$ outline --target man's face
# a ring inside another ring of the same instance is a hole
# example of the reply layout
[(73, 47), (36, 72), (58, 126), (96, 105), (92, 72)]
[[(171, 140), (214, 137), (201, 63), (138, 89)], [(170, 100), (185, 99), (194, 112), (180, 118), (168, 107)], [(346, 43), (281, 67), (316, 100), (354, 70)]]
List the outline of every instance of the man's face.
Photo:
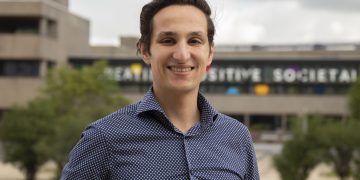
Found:
[(143, 59), (146, 63), (151, 65), (153, 77), (153, 85), (155, 90), (157, 89), (177, 91), (185, 91), (198, 90), (200, 82), (203, 78), (206, 71), (206, 66), (210, 65), (213, 57), (213, 45), (210, 46), (207, 36), (207, 21), (205, 16), (202, 11), (193, 6), (187, 5), (172, 5), (160, 10), (153, 18), (153, 31), (150, 48), (150, 53), (146, 53), (142, 50)]

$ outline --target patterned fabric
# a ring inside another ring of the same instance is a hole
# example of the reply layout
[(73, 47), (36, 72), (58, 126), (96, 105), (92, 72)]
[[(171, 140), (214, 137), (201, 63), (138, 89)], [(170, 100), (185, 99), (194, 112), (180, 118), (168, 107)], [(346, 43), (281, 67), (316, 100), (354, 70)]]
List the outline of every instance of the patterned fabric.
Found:
[(70, 154), (69, 162), (64, 167), (61, 179), (65, 180), (94, 179), (176, 179), (207, 180), (216, 179), (227, 180), (231, 179), (254, 180), (259, 179), (256, 159), (250, 134), (247, 128), (240, 122), (216, 111), (200, 93), (198, 103), (201, 114), (201, 120), (184, 135), (169, 121), (151, 89), (145, 96), (143, 100), (135, 104), (127, 106), (112, 114), (93, 123), (83, 132), (80, 140)]

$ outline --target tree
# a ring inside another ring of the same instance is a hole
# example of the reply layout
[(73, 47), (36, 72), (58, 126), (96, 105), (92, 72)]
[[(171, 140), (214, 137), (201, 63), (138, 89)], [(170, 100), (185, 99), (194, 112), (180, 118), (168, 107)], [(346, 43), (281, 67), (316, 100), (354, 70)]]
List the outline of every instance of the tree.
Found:
[(303, 119), (297, 119), (293, 121), (292, 128), (293, 138), (290, 140), (284, 143), (283, 148), (281, 154), (274, 156), (274, 162), (275, 166), (279, 172), (283, 180), (305, 180), (308, 176), (311, 170), (320, 162), (321, 158), (321, 150), (318, 146), (318, 143), (316, 138), (315, 133), (314, 127), (319, 123), (318, 120), (313, 118), (309, 123), (308, 129), (305, 132), (302, 125)]
[(316, 148), (313, 143), (309, 142), (308, 137), (304, 137), (298, 138), (292, 140), (285, 143), (281, 154), (274, 157), (275, 166), (278, 170), (283, 180), (305, 180), (308, 176), (311, 170), (316, 166), (319, 161), (318, 153), (314, 152)]
[(319, 131), (318, 139), (321, 140), (321, 145), (325, 148), (324, 155), (325, 161), (333, 166), (336, 173), (342, 180), (350, 176), (351, 170), (351, 162), (353, 159), (353, 154), (355, 149), (354, 145), (356, 144), (355, 139), (355, 135), (356, 131), (352, 133), (352, 127), (347, 125), (347, 123), (336, 122), (332, 123), (329, 123), (321, 127), (321, 131)]
[[(357, 79), (357, 80), (352, 86), (349, 93), (349, 107), (351, 114), (352, 118), (354, 119), (353, 122), (357, 122), (357, 126), (359, 129), (360, 113), (360, 75)], [(360, 141), (359, 138), (356, 144), (356, 149), (354, 157), (355, 157), (354, 163), (355, 165), (355, 171), (354, 175), (357, 180), (360, 180)], [(358, 129), (353, 129), (355, 133), (356, 133)]]
[(360, 75), (357, 80), (351, 87), (349, 94), (349, 107), (352, 117), (357, 120), (360, 120)]
[(302, 125), (303, 121), (295, 120), (292, 128), (293, 138), (284, 144), (284, 147), (281, 154), (275, 157), (274, 161), (283, 179), (306, 179), (308, 173), (317, 163), (322, 162), (328, 163), (333, 167), (336, 174), (342, 179), (349, 177), (353, 174), (358, 176), (358, 172), (360, 160), (360, 133), (357, 132), (360, 127), (360, 122), (353, 120), (340, 121), (319, 116), (314, 116), (309, 118), (307, 131), (305, 131)]
[(356, 150), (354, 154), (354, 176), (355, 180), (360, 180), (360, 145), (358, 142)]
[(59, 168), (58, 176), (60, 173), (61, 169), (67, 161), (67, 158), (70, 151), (79, 139), (80, 135), (83, 130), (89, 123), (106, 115), (128, 104), (129, 103), (120, 93), (119, 87), (115, 81), (104, 73), (107, 65), (104, 61), (100, 61), (92, 66), (84, 67), (81, 69), (66, 69), (62, 68), (55, 71), (50, 74), (47, 80), (47, 86), (45, 90), (47, 96), (52, 100), (54, 109), (56, 116), (53, 128), (53, 135), (45, 138), (42, 142), (42, 146), (48, 156), (56, 162)]
[(359, 172), (355, 168), (360, 169), (359, 162), (360, 133), (357, 132), (360, 128), (360, 124), (358, 121), (349, 119), (349, 120), (342, 122), (337, 122), (325, 125), (321, 128), (323, 129), (319, 135), (319, 138), (322, 139), (323, 146), (326, 147), (327, 151), (325, 151), (325, 161), (333, 166), (336, 173), (341, 179), (345, 179), (352, 175), (352, 164), (356, 165), (353, 170), (355, 175)]
[(25, 172), (27, 180), (33, 180), (40, 165), (41, 165), (48, 159), (45, 155), (36, 150), (39, 143), (39, 141), (42, 137), (47, 136), (52, 133), (49, 128), (49, 124), (54, 117), (54, 113), (50, 105), (49, 101), (42, 99), (36, 99), (27, 106), (25, 107), (16, 107), (5, 113), (0, 124), (0, 140), (2, 141), (5, 154), (5, 161), (8, 162), (15, 163), (21, 167)]
[(1, 125), (1, 139), (4, 143), (4, 148), (8, 162), (19, 163), (26, 169), (27, 174), (34, 176), (38, 167), (47, 160), (52, 160), (56, 162), (59, 170), (56, 175), (59, 176), (62, 168), (67, 161), (68, 154), (79, 139), (81, 133), (86, 126), (93, 121), (98, 119), (130, 103), (120, 93), (119, 87), (113, 79), (104, 73), (107, 66), (106, 62), (102, 61), (90, 66), (79, 69), (59, 68), (49, 73), (42, 98), (36, 99), (26, 107), (20, 108), (15, 108), (6, 114)]

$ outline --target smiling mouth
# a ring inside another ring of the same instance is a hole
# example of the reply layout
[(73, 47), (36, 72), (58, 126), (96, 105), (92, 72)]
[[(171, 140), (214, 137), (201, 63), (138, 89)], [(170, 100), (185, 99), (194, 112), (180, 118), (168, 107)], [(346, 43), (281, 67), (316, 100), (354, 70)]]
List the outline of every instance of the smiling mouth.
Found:
[(180, 67), (168, 66), (168, 70), (169, 69), (174, 72), (189, 72), (193, 70), (195, 68), (193, 67)]

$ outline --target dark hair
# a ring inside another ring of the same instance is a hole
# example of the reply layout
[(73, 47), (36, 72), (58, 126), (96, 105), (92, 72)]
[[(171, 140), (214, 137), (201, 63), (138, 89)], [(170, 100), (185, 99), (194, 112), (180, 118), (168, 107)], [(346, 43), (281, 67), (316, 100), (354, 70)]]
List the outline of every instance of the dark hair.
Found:
[(213, 44), (213, 38), (215, 33), (215, 29), (214, 24), (210, 16), (211, 16), (211, 9), (206, 1), (207, 0), (152, 0), (152, 1), (144, 6), (143, 7), (140, 16), (140, 28), (141, 36), (138, 42), (137, 41), (137, 46), (138, 54), (140, 51), (140, 45), (142, 44), (144, 47), (145, 52), (151, 53), (150, 52), (150, 47), (152, 35), (153, 27), (153, 18), (155, 15), (157, 13), (162, 9), (169, 6), (174, 5), (190, 5), (194, 6), (200, 10), (204, 13), (207, 19), (207, 28), (208, 40), (210, 45)]

